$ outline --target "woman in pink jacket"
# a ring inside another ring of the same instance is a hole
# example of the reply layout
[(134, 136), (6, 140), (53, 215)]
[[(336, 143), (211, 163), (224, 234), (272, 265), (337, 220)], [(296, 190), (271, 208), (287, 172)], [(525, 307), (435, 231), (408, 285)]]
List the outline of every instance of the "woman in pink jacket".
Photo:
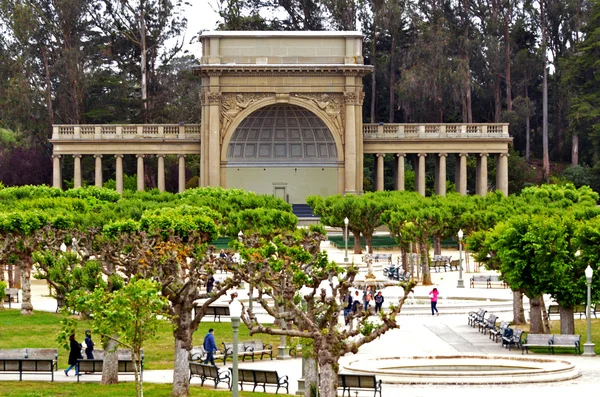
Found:
[(428, 294), (431, 295), (431, 308), (432, 316), (436, 315), (436, 313), (439, 317), (439, 313), (437, 307), (437, 302), (439, 293), (437, 289), (438, 288), (433, 288), (433, 290)]

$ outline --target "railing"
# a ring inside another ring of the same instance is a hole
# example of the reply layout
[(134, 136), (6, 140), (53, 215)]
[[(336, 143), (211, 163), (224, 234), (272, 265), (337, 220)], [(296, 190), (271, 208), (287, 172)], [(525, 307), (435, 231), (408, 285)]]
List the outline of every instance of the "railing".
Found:
[(121, 125), (109, 124), (103, 125), (54, 125), (52, 139), (55, 140), (105, 140), (146, 138), (169, 139), (200, 139), (200, 124), (149, 124), (141, 125), (127, 124)]
[(366, 139), (389, 138), (417, 138), (421, 139), (436, 138), (509, 138), (508, 127), (509, 123), (461, 124), (390, 124), (380, 123), (378, 124), (363, 124), (363, 137)]

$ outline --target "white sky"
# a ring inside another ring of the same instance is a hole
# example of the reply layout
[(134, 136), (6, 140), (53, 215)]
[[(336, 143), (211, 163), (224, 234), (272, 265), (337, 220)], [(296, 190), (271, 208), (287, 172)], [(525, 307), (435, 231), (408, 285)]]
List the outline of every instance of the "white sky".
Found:
[(191, 44), (188, 44), (191, 38), (195, 36), (202, 30), (215, 30), (216, 27), (219, 20), (219, 17), (216, 11), (217, 9), (218, 0), (189, 0), (190, 6), (187, 6), (185, 10), (185, 15), (188, 21), (188, 25), (185, 37), (186, 42), (184, 48), (199, 58), (201, 55), (201, 46), (197, 41)]

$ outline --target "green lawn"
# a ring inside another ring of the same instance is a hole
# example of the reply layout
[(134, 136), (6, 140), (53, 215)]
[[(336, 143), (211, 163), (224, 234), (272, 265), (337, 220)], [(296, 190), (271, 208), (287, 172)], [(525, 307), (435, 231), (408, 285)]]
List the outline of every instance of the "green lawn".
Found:
[[(600, 319), (591, 318), (591, 334), (592, 340), (595, 344), (594, 352), (598, 355), (600, 355)], [(583, 345), (587, 340), (587, 319), (575, 319), (575, 334), (581, 335), (581, 350), (583, 353)], [(560, 334), (560, 320), (550, 320), (551, 334)], [(565, 349), (555, 348), (555, 352), (559, 354), (574, 354), (572, 349)], [(541, 354), (547, 354), (547, 349), (543, 348), (534, 348), (529, 349), (530, 351)], [(527, 332), (529, 331), (529, 325), (515, 327)]]
[[(0, 396), (5, 397), (79, 397), (83, 396), (90, 397), (114, 397), (135, 396), (135, 384), (131, 382), (114, 385), (100, 385), (96, 383), (52, 382), (22, 382), (2, 381), (0, 384)], [(168, 384), (156, 384), (144, 383), (144, 397), (161, 397), (170, 396), (172, 385)], [(190, 388), (190, 395), (194, 397), (222, 397), (231, 396), (231, 392), (227, 391), (216, 391), (208, 387), (200, 387), (193, 384)], [(240, 392), (240, 397), (265, 397), (272, 396), (272, 394), (262, 393)]]
[[(33, 316), (22, 316), (18, 309), (0, 309), (0, 349), (33, 348), (51, 348), (58, 347), (56, 336), (60, 328), (60, 320), (64, 317), (60, 314), (36, 311)], [(174, 352), (174, 343), (171, 324), (166, 321), (160, 328), (158, 338), (148, 342), (144, 349), (145, 353), (144, 368), (149, 370), (168, 369), (173, 368)], [(209, 328), (214, 328), (217, 345), (221, 348), (221, 342), (232, 342), (232, 332), (231, 323), (225, 322), (221, 323), (203, 322), (194, 335), (194, 345), (201, 345), (205, 334)], [(247, 327), (242, 323), (239, 330), (239, 340), (260, 339), (273, 345), (273, 350), (276, 351), (280, 341), (279, 337), (268, 335), (258, 335), (250, 336)], [(65, 368), (67, 364), (68, 352), (59, 346), (59, 368)], [(82, 343), (85, 329), (89, 328), (89, 324), (85, 321), (81, 321), (77, 330), (77, 340)], [(97, 347), (99, 341), (96, 338)]]

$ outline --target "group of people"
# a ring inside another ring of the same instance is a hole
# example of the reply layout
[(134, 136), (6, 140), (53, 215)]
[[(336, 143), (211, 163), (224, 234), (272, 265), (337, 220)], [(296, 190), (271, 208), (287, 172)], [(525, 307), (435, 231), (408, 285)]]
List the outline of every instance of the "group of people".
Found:
[(350, 313), (354, 313), (358, 312), (360, 306), (366, 311), (368, 310), (372, 301), (375, 305), (375, 311), (376, 313), (380, 312), (384, 301), (384, 297), (381, 290), (374, 295), (371, 286), (367, 286), (364, 291), (361, 298), (360, 293), (357, 289), (353, 297), (350, 292), (347, 296), (345, 300), (346, 305), (344, 309), (344, 316), (346, 325), (350, 324)]
[[(64, 370), (65, 375), (69, 377), (69, 371), (74, 368), (76, 377), (79, 373), (79, 369), (78, 362), (83, 359), (82, 352), (83, 346), (76, 339), (76, 335), (72, 334), (69, 338), (70, 344), (70, 349), (68, 361), (69, 367)], [(90, 330), (86, 330), (85, 333), (85, 341), (84, 339), (86, 359), (94, 359), (93, 353), (94, 349), (94, 343), (92, 339)]]

